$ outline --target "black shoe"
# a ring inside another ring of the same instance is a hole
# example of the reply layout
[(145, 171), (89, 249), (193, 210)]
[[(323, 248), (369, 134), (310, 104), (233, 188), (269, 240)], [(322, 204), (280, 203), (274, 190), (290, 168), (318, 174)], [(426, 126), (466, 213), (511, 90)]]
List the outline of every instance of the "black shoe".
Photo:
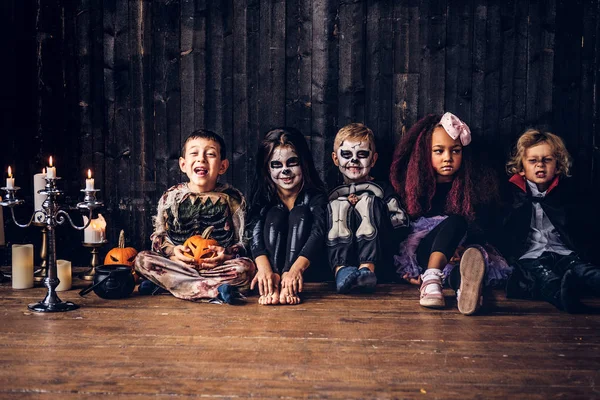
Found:
[(561, 308), (565, 311), (569, 313), (578, 313), (583, 311), (584, 307), (579, 298), (579, 291), (577, 283), (577, 278), (572, 270), (568, 270), (563, 276), (561, 283), (560, 298)]

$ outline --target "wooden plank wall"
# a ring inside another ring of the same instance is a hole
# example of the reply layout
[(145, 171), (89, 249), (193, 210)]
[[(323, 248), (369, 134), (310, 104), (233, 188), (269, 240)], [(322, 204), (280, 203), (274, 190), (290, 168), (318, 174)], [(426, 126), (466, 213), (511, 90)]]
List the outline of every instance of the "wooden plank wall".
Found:
[[(351, 0), (39, 0), (35, 1), (3, 0), (0, 16), (2, 67), (0, 168), (13, 167), (24, 198), (31, 204), (32, 190), (31, 176), (45, 165), (49, 155), (55, 156), (67, 201), (76, 203), (86, 170), (91, 167), (106, 205), (102, 211), (109, 223), (108, 238), (114, 245), (119, 229), (125, 229), (130, 243), (137, 248), (147, 248), (156, 201), (166, 188), (182, 179), (177, 162), (183, 138), (196, 128), (208, 128), (224, 134), (232, 166), (225, 178), (246, 193), (250, 186), (258, 141), (268, 129), (285, 124), (299, 128), (308, 138), (319, 170), (330, 183), (336, 175), (329, 158), (336, 129), (349, 122), (363, 121), (375, 130), (381, 155), (375, 174), (386, 176), (393, 146), (408, 126), (427, 113), (451, 110), (468, 122), (476, 136), (492, 143), (503, 155), (517, 135), (530, 125), (545, 125), (564, 137), (576, 160), (574, 172), (579, 184), (600, 187), (599, 160), (600, 4), (594, 0)], [(59, 246), (73, 247), (82, 235), (64, 228), (59, 236)], [(22, 242), (38, 235), (7, 227), (9, 241)]]

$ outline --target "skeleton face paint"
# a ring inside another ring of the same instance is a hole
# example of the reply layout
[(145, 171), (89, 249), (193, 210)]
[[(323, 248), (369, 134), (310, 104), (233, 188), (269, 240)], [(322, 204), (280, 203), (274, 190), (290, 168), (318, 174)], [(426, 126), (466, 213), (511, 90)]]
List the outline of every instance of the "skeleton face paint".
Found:
[(346, 182), (361, 182), (367, 179), (374, 162), (374, 154), (370, 147), (370, 143), (364, 140), (360, 141), (346, 140), (340, 145), (337, 151), (337, 164), (341, 173), (342, 173)]
[(303, 179), (302, 169), (300, 165), (300, 160), (296, 152), (290, 146), (279, 146), (274, 149), (271, 159), (269, 161), (269, 167), (271, 179), (277, 185), (279, 190), (288, 191), (295, 191), (300, 189)]

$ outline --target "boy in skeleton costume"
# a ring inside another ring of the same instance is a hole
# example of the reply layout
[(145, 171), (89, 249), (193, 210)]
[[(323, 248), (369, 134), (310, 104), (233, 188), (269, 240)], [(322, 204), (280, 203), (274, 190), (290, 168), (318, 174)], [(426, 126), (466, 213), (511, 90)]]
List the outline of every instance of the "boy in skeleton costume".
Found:
[(338, 187), (329, 194), (327, 235), (326, 239), (330, 264), (336, 276), (336, 285), (338, 293), (347, 293), (355, 286), (364, 291), (374, 291), (377, 281), (377, 275), (382, 276), (385, 271), (378, 267), (376, 276), (376, 264), (387, 261), (384, 255), (388, 242), (398, 242), (400, 234), (405, 232), (409, 224), (407, 214), (401, 209), (399, 200), (391, 186), (385, 182), (375, 182), (369, 174), (378, 157), (375, 147), (373, 132), (363, 124), (353, 123), (342, 128), (337, 134), (334, 141), (333, 161), (343, 175), (344, 185)]
[[(213, 300), (230, 303), (241, 293), (247, 292), (255, 271), (255, 265), (249, 258), (241, 257), (246, 252), (243, 244), (245, 200), (239, 190), (224, 184), (218, 184), (216, 179), (227, 170), (229, 164), (226, 158), (225, 143), (221, 137), (210, 131), (200, 130), (191, 134), (184, 144), (179, 162), (181, 170), (188, 176), (189, 182), (176, 185), (167, 190), (159, 201), (157, 215), (154, 221), (155, 229), (151, 236), (152, 250), (139, 253), (135, 263), (136, 270), (148, 280), (140, 283), (140, 294), (156, 293), (162, 288), (170, 292), (176, 297), (188, 300)], [(211, 238), (216, 240), (220, 245), (208, 247), (217, 255), (197, 262), (190, 255), (190, 250), (182, 244), (191, 236), (201, 234), (208, 227), (213, 227)]]

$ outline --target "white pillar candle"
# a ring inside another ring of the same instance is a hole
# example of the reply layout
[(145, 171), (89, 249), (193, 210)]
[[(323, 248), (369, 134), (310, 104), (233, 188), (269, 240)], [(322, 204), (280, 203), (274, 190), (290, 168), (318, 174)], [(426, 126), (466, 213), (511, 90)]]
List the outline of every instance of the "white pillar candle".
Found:
[(46, 173), (42, 172), (34, 175), (33, 181), (34, 185), (34, 210), (38, 210), (42, 209), (42, 205), (47, 196), (37, 193), (41, 190), (45, 189), (45, 181)]
[(52, 156), (50, 156), (49, 159), (49, 165), (47, 169), (47, 173), (46, 174), (47, 178), (51, 178), (52, 179), (56, 178), (56, 169), (52, 164)]
[(94, 190), (94, 180), (95, 179), (91, 178), (91, 171), (92, 170), (88, 169), (88, 177), (86, 180), (86, 190)]
[[(88, 227), (84, 231), (84, 243), (102, 243), (105, 239), (105, 231), (106, 223), (104, 219), (100, 213), (97, 219), (92, 219)], [(87, 223), (87, 217), (84, 216), (84, 223)]]
[(71, 261), (59, 259), (57, 262), (57, 275), (59, 280), (59, 284), (56, 288), (56, 291), (63, 291), (70, 290), (72, 285), (72, 274)]
[(12, 173), (10, 165), (8, 168), (8, 177), (6, 180), (6, 185), (7, 189), (13, 189), (14, 187), (14, 183), (15, 179), (12, 177)]
[(34, 249), (32, 244), (27, 244), (23, 245), (12, 245), (12, 289), (23, 289), (32, 288), (34, 283), (33, 274), (33, 251)]
[[(4, 246), (5, 244), (4, 226), (3, 215), (3, 208), (4, 207), (0, 206), (0, 246)], [(1, 196), (0, 198), (0, 202), (2, 200)]]

